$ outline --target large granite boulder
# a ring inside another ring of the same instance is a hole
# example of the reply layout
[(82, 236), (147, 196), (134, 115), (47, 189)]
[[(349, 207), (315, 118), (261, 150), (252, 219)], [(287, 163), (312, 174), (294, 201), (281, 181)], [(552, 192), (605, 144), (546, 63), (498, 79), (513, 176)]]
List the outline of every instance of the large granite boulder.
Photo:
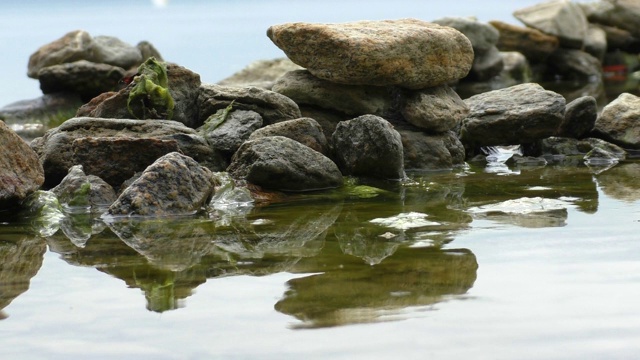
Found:
[(533, 142), (554, 135), (558, 127), (564, 119), (566, 100), (562, 95), (546, 90), (536, 83), (528, 83), (480, 94), (473, 96), (465, 101), (470, 110), (468, 117), (463, 120), (460, 132), (460, 139), (467, 149), (474, 149), (481, 146), (504, 145), (513, 145)]
[(263, 137), (272, 136), (283, 136), (297, 141), (324, 155), (329, 155), (329, 145), (322, 128), (317, 121), (311, 118), (305, 117), (281, 122), (263, 127), (255, 131), (250, 135), (249, 140), (255, 140)]
[(461, 33), (455, 29), (414, 19), (378, 21), (362, 21), (338, 24), (290, 23), (271, 26), (266, 35), (295, 63), (307, 69), (316, 77), (338, 83), (353, 85), (370, 85), (381, 86), (394, 85), (414, 89), (436, 86), (460, 79), (467, 75), (472, 65), (474, 56), (470, 41)]
[(373, 114), (382, 116), (390, 112), (393, 102), (392, 90), (388, 87), (384, 87), (365, 85), (348, 85), (327, 81), (314, 76), (307, 70), (295, 70), (287, 73), (277, 80), (272, 90), (288, 97), (300, 105), (309, 105), (357, 116), (367, 114)]
[(214, 185), (212, 172), (191, 158), (175, 151), (159, 158), (142, 173), (140, 177), (127, 187), (113, 204), (107, 209), (110, 215), (141, 216), (189, 215), (197, 212), (203, 208), (213, 193)]
[(595, 123), (594, 132), (603, 139), (625, 148), (640, 149), (640, 97), (628, 93), (624, 93), (603, 108), (602, 112)]
[(559, 39), (555, 36), (547, 35), (540, 31), (532, 28), (523, 27), (510, 24), (499, 21), (491, 21), (490, 24), (499, 31), (500, 36), (496, 46), (502, 51), (516, 51), (522, 53), (531, 63), (538, 63), (545, 62), (550, 55), (559, 47)]
[[(164, 120), (147, 121), (143, 120), (90, 118), (89, 117), (70, 119), (57, 128), (50, 130), (42, 137), (33, 140), (30, 145), (38, 155), (46, 176), (46, 186), (52, 187), (58, 184), (66, 175), (70, 167), (78, 164), (78, 155), (84, 164), (86, 173), (91, 174), (88, 169), (99, 164), (110, 166), (114, 169), (130, 169), (138, 165), (131, 164), (132, 160), (144, 158), (148, 161), (147, 156), (153, 152), (154, 156), (162, 154), (152, 149), (145, 149), (145, 146), (154, 144), (166, 149), (170, 148), (172, 143), (163, 142), (162, 140), (172, 140), (176, 142), (179, 150), (184, 154), (193, 158), (213, 171), (219, 171), (226, 168), (226, 163), (220, 154), (213, 151), (205, 139), (194, 130), (179, 122)], [(104, 147), (101, 152), (99, 146), (95, 150), (95, 154), (100, 154), (99, 158), (82, 160), (89, 155), (77, 153), (78, 149), (86, 148), (100, 142)], [(139, 139), (156, 139), (136, 141), (130, 138)], [(111, 184), (115, 187), (120, 184)], [(101, 177), (105, 180), (103, 172)], [(109, 157), (105, 158), (108, 153)]]
[(214, 84), (201, 84), (198, 100), (199, 116), (200, 125), (219, 110), (227, 108), (233, 101), (233, 109), (238, 110), (249, 110), (254, 111), (261, 115), (265, 124), (271, 124), (301, 117), (300, 109), (294, 101), (287, 97), (278, 93), (261, 88), (253, 87), (245, 87), (225, 86)]
[(513, 15), (519, 20), (529, 27), (539, 30), (546, 34), (556, 36), (559, 38), (561, 44), (565, 47), (578, 49), (582, 49), (588, 30), (588, 22), (584, 13), (578, 4), (567, 0), (552, 0), (521, 9), (515, 11)]
[(384, 179), (392, 179), (397, 180), (405, 177), (404, 169), (402, 140), (400, 135), (386, 119), (373, 115), (364, 115), (354, 119), (340, 122), (332, 136), (334, 158), (343, 174), (357, 176)]
[(49, 66), (74, 62), (80, 60), (85, 60), (96, 63), (102, 63), (111, 65), (126, 69), (132, 68), (142, 63), (144, 59), (139, 48), (128, 44), (114, 37), (108, 36), (100, 36), (92, 37), (88, 32), (81, 30), (77, 30), (68, 33), (59, 39), (43, 46), (30, 56), (27, 75), (33, 78), (37, 78), (40, 70)]
[(469, 111), (467, 106), (453, 89), (446, 85), (414, 91), (404, 91), (401, 99), (400, 112), (406, 121), (425, 131), (433, 133), (442, 133), (457, 127), (462, 120), (468, 115)]
[(266, 189), (284, 191), (308, 191), (338, 187), (342, 185), (343, 179), (339, 169), (330, 159), (318, 152), (294, 140), (280, 136), (268, 136), (245, 142), (234, 155), (230, 165), (227, 170), (235, 179), (244, 180), (252, 184), (260, 186)]
[(44, 182), (44, 171), (42, 166), (38, 160), (38, 157), (25, 141), (12, 130), (2, 121), (0, 121), (0, 209), (7, 208), (14, 206), (41, 187)]

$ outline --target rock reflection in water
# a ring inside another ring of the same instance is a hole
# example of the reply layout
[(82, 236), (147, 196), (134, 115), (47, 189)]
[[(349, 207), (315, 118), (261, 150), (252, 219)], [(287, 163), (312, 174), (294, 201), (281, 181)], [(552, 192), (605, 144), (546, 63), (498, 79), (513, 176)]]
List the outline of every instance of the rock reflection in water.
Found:
[(400, 247), (394, 255), (377, 265), (356, 264), (343, 257), (328, 257), (307, 266), (301, 266), (306, 272), (323, 272), (288, 281), (288, 289), (281, 300), (275, 304), (275, 310), (294, 316), (303, 322), (293, 327), (303, 328), (326, 327), (389, 320), (400, 318), (403, 310), (409, 307), (420, 307), (429, 306), (448, 299), (453, 296), (465, 294), (474, 284), (478, 266), (475, 256), (467, 249), (442, 250), (430, 247), (426, 248), (416, 248)]
[(0, 320), (4, 319), (8, 316), (1, 310), (6, 307), (17, 297), (28, 290), (30, 284), (30, 280), (36, 275), (42, 265), (44, 254), (46, 250), (46, 243), (40, 237), (31, 237), (21, 234), (13, 234), (6, 232), (3, 228), (3, 232), (0, 236)]
[(598, 184), (604, 193), (613, 198), (629, 202), (640, 200), (640, 184), (638, 180), (640, 177), (640, 163), (634, 162), (632, 163), (622, 163), (604, 173), (599, 174), (596, 178)]

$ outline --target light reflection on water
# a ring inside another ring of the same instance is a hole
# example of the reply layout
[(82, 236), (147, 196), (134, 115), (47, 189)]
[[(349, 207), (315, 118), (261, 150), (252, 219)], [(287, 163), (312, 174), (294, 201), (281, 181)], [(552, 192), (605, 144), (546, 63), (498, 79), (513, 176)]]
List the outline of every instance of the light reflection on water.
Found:
[[(635, 303), (640, 293), (640, 246), (636, 236), (640, 221), (640, 205), (637, 199), (637, 163), (632, 161), (595, 176), (586, 168), (524, 168), (518, 177), (503, 177), (470, 169), (466, 177), (443, 173), (424, 175), (409, 186), (391, 185), (381, 198), (333, 198), (257, 208), (244, 218), (216, 226), (214, 220), (181, 220), (171, 225), (155, 221), (113, 225), (92, 236), (82, 248), (75, 245), (60, 231), (45, 240), (50, 251), (21, 257), (25, 276), (18, 279), (23, 290), (14, 291), (0, 326), (6, 332), (0, 340), (2, 354), (23, 358), (112, 358), (116, 357), (165, 358), (351, 358), (356, 357), (387, 358), (399, 354), (406, 358), (421, 358), (426, 354), (441, 357), (506, 358), (573, 358), (604, 355), (622, 358), (640, 349), (638, 342), (640, 314)], [(571, 199), (575, 206), (567, 206), (562, 227), (552, 222), (536, 227), (484, 218), (474, 219), (465, 208), (528, 196)], [(439, 224), (417, 229), (391, 229), (369, 220), (412, 211), (425, 213)], [(26, 235), (5, 235), (17, 229), (2, 226), (2, 245), (21, 244), (46, 244), (44, 239)], [(252, 225), (254, 218), (267, 219), (266, 225)], [(127, 233), (123, 240), (114, 235), (113, 230)], [(388, 232), (396, 234), (392, 239), (379, 236)], [(17, 284), (1, 277), (3, 285)]]

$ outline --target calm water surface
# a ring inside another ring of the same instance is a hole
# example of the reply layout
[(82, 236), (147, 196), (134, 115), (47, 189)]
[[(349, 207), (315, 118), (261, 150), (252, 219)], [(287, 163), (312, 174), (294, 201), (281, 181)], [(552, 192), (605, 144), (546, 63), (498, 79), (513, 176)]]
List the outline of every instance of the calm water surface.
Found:
[[(369, 183), (386, 191), (371, 197), (347, 190), (302, 196), (288, 203), (256, 208), (244, 213), (214, 212), (193, 218), (104, 223), (83, 215), (67, 216), (55, 233), (39, 236), (43, 224), (19, 222), (11, 214), (0, 213), (0, 359), (289, 359), (397, 359), (451, 358), (488, 359), (635, 359), (640, 351), (640, 243), (637, 236), (640, 229), (640, 162), (632, 160), (607, 170), (567, 166), (485, 168), (483, 163), (446, 173), (411, 174), (412, 183)], [(432, 19), (448, 15), (476, 15), (483, 21), (498, 19), (512, 22), (511, 11), (536, 2), (523, 1), (453, 2), (372, 1), (363, 9), (362, 2), (260, 1), (222, 2), (171, 1), (166, 8), (121, 1), (90, 3), (34, 1), (2, 6), (0, 39), (5, 55), (0, 60), (6, 73), (0, 93), (0, 104), (38, 96), (37, 83), (25, 76), (27, 57), (40, 46), (78, 27), (96, 35), (113, 35), (132, 43), (148, 39), (169, 59), (199, 72), (206, 83), (220, 80), (254, 60), (282, 56), (263, 34), (269, 25), (289, 21), (338, 21), (408, 17)], [(480, 211), (486, 206), (530, 199), (550, 208), (546, 211), (522, 215)], [(411, 220), (391, 222), (398, 214), (420, 213)]]

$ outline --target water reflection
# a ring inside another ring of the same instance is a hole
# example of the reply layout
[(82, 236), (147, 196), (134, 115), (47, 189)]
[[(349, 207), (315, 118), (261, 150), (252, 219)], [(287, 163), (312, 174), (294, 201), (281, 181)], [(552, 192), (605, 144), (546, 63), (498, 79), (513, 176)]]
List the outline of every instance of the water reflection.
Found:
[(2, 310), (10, 304), (17, 297), (28, 290), (31, 278), (35, 276), (42, 265), (45, 251), (46, 251), (46, 244), (41, 238), (23, 235), (18, 231), (11, 233), (10, 230), (3, 226), (0, 236), (0, 320), (4, 319), (8, 317)]
[(629, 163), (624, 163), (620, 164), (606, 172), (600, 174), (596, 177), (597, 183), (605, 194), (619, 200), (630, 202), (636, 201), (640, 199), (640, 184), (637, 179), (640, 179), (640, 163), (634, 162)]

